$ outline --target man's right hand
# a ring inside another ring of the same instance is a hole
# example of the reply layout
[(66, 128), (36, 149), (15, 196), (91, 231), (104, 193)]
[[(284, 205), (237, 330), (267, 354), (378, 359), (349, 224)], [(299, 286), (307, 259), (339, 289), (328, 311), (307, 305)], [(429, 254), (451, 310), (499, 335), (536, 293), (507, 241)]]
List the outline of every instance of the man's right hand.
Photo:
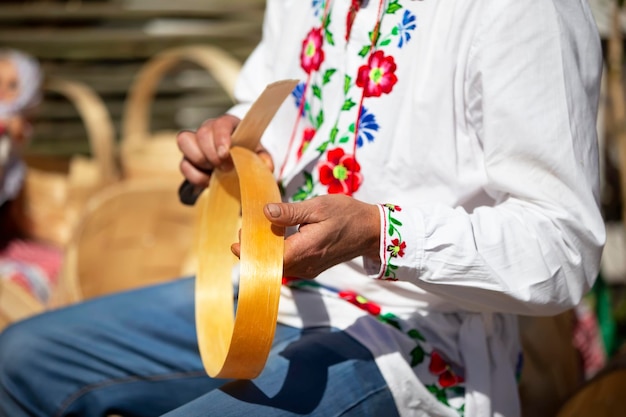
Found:
[[(233, 163), (230, 155), (231, 141), (232, 134), (241, 120), (235, 116), (229, 115), (224, 115), (218, 118), (205, 121), (196, 132), (190, 131), (182, 131), (177, 136), (177, 144), (183, 155), (183, 159), (180, 164), (180, 170), (189, 183), (200, 189), (207, 187), (209, 183), (211, 172), (215, 169), (229, 170), (233, 168)], [(267, 151), (260, 144), (255, 151), (272, 172), (274, 168), (273, 160)]]
[(177, 136), (177, 144), (183, 155), (183, 159), (180, 164), (180, 169), (183, 175), (190, 183), (199, 188), (204, 188), (208, 186), (211, 173), (215, 168), (226, 170), (232, 169), (233, 165), (230, 154), (231, 136), (241, 119), (231, 115), (224, 115), (218, 118), (205, 121), (196, 132), (190, 131), (182, 131)]

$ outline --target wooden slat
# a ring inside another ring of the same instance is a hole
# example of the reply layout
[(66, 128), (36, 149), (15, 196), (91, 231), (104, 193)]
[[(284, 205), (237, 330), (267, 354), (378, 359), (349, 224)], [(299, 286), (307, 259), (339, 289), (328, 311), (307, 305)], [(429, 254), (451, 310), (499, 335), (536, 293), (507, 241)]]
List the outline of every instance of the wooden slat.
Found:
[[(88, 85), (102, 96), (115, 95), (125, 95), (135, 75), (139, 70), (140, 65), (125, 65), (122, 71), (112, 66), (101, 65), (93, 62), (89, 65), (83, 65), (78, 68), (72, 69), (68, 64), (67, 68), (46, 68), (46, 74), (71, 79)], [(186, 94), (201, 91), (205, 93), (216, 94), (224, 91), (222, 86), (218, 84), (212, 76), (194, 66), (193, 68), (180, 68), (165, 77), (158, 87), (158, 94)]]
[(12, 44), (16, 42), (42, 42), (49, 44), (67, 43), (65, 45), (101, 44), (124, 41), (129, 42), (147, 42), (155, 40), (171, 39), (202, 38), (226, 39), (233, 38), (245, 38), (248, 33), (256, 32), (259, 28), (258, 22), (227, 21), (204, 21), (191, 28), (184, 28), (184, 22), (173, 22), (172, 28), (152, 28), (100, 27), (54, 28), (49, 27), (0, 29), (0, 38), (3, 43)]
[(0, 29), (0, 46), (8, 46), (28, 52), (40, 58), (49, 59), (88, 60), (105, 59), (128, 59), (147, 58), (167, 48), (193, 44), (211, 44), (220, 46), (231, 52), (237, 52), (237, 44), (258, 42), (260, 29), (259, 23), (235, 22), (213, 22), (198, 30), (187, 34), (150, 34), (141, 29), (94, 28), (80, 29)]
[(141, 41), (125, 42), (122, 38), (110, 43), (100, 42), (96, 44), (82, 43), (66, 44), (62, 42), (25, 41), (14, 37), (11, 42), (5, 42), (0, 35), (0, 47), (9, 47), (22, 50), (44, 60), (90, 61), (101, 60), (114, 60), (147, 59), (167, 48), (195, 44), (207, 44), (220, 46), (238, 58), (243, 59), (252, 51), (252, 47), (241, 45), (243, 44), (256, 43), (250, 39), (218, 39), (208, 36), (200, 36), (175, 38), (165, 37), (161, 38), (147, 37)]
[[(223, 111), (231, 106), (230, 100), (225, 93), (217, 94), (209, 90), (195, 90), (189, 94), (185, 94), (181, 96), (169, 97), (159, 96), (152, 106), (151, 111), (154, 117), (172, 113), (172, 109), (176, 109), (180, 110), (185, 109), (218, 109)], [(46, 99), (38, 109), (34, 119), (35, 123), (39, 120), (60, 120), (75, 119), (78, 115), (74, 106), (70, 103), (58, 100)], [(122, 99), (117, 99), (109, 98), (107, 101), (107, 107), (112, 117), (116, 119), (122, 115), (124, 103)]]
[(227, 2), (216, 1), (196, 2), (169, 2), (169, 8), (165, 2), (156, 7), (146, 4), (142, 7), (136, 7), (113, 4), (70, 3), (66, 4), (40, 3), (17, 5), (0, 5), (0, 22), (11, 24), (18, 22), (37, 21), (54, 22), (59, 21), (112, 20), (125, 21), (167, 17), (168, 18), (176, 18), (211, 19), (227, 17), (233, 13), (237, 13), (244, 17), (256, 14), (263, 10), (264, 0), (231, 0)]

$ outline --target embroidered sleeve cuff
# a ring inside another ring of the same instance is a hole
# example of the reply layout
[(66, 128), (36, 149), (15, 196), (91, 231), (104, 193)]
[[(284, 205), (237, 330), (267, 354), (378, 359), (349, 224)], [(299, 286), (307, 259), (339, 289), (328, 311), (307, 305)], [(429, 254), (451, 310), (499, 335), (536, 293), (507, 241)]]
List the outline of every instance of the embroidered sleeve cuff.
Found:
[(410, 217), (407, 212), (403, 212), (402, 207), (392, 204), (379, 204), (381, 221), (379, 258), (378, 262), (364, 257), (364, 266), (369, 276), (376, 279), (395, 281), (400, 280), (410, 280), (418, 276), (423, 256), (423, 222), (420, 215), (417, 219)]

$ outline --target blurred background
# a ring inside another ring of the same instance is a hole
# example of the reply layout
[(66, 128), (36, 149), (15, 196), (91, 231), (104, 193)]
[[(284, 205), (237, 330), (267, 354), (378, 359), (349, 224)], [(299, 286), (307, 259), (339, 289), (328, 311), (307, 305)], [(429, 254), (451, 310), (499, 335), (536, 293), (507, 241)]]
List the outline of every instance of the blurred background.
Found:
[[(0, 5), (0, 47), (11, 47), (31, 54), (39, 59), (47, 77), (62, 77), (82, 82), (93, 88), (105, 102), (119, 134), (123, 108), (123, 104), (132, 81), (143, 64), (157, 53), (169, 48), (193, 44), (218, 45), (243, 62), (259, 39), (265, 0), (51, 0), (27, 1), (1, 0)], [(231, 105), (229, 98), (210, 74), (192, 63), (184, 62), (164, 77), (158, 88), (152, 109), (151, 125), (153, 129), (192, 128), (208, 117), (220, 114)], [(67, 156), (76, 152), (89, 153), (84, 125), (71, 104), (52, 94), (48, 94), (35, 115), (33, 136), (27, 154), (31, 156)]]

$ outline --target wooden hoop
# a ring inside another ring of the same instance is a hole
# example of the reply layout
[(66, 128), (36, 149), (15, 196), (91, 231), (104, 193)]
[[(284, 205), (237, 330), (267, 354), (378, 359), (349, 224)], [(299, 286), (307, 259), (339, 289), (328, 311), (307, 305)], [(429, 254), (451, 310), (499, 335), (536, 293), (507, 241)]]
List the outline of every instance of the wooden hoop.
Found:
[[(231, 151), (236, 171), (227, 173), (215, 172), (207, 197), (199, 202), (205, 214), (202, 219), (199, 245), (203, 256), (199, 259), (196, 298), (196, 323), (203, 323), (197, 329), (200, 350), (205, 368), (210, 376), (226, 378), (254, 378), (261, 372), (270, 349), (274, 334), (282, 275), (283, 241), (284, 231), (273, 228), (263, 213), (263, 206), (270, 202), (280, 202), (280, 196), (275, 180), (267, 168), (254, 152), (240, 147), (233, 147)], [(232, 277), (235, 258), (228, 245), (224, 245), (220, 238), (235, 238), (238, 230), (240, 201), (242, 212), (241, 237), (241, 253), (238, 304), (235, 321), (233, 318), (233, 286)]]
[[(282, 102), (296, 85), (297, 81), (282, 81), (270, 85), (252, 106), (233, 134), (231, 154), (236, 169), (226, 172), (217, 170), (212, 174), (208, 191), (202, 194), (198, 202), (200, 213), (200, 233), (198, 237), (198, 269), (195, 294), (196, 324), (199, 348), (205, 370), (211, 377), (245, 379), (255, 378), (263, 369), (272, 344), (275, 329), (283, 266), (284, 230), (273, 226), (264, 216), (263, 207), (268, 203), (282, 201), (275, 178), (265, 164), (255, 152), (263, 132)], [(241, 245), (238, 305), (234, 316), (233, 286), (232, 277), (236, 259), (230, 250), (230, 243), (237, 240), (241, 207)]]

